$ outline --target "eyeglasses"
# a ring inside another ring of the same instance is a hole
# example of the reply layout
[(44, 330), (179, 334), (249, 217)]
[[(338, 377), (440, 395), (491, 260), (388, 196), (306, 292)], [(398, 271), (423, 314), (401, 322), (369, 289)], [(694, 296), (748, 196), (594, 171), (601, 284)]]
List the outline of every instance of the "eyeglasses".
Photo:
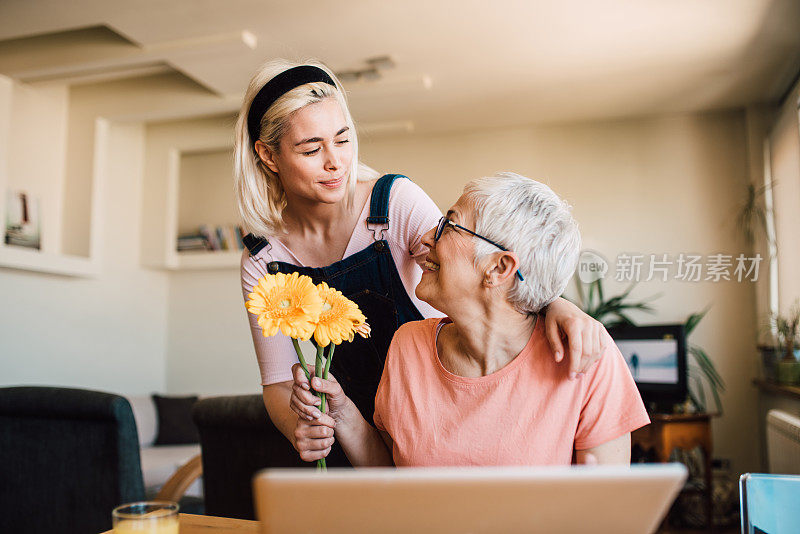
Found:
[[(508, 251), (507, 248), (487, 238), (451, 221), (446, 217), (441, 217), (437, 226), (434, 237), (434, 241), (438, 242), (446, 226), (449, 225), (458, 228), (495, 246), (503, 251)], [(520, 281), (525, 281), (518, 269), (516, 275)]]

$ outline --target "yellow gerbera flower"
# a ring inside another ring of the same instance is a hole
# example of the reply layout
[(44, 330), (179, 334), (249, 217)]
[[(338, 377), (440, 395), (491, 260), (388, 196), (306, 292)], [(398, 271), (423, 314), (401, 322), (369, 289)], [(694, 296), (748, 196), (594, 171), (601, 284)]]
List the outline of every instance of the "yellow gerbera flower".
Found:
[(323, 301), (322, 313), (320, 315), (317, 326), (314, 332), (314, 338), (319, 346), (324, 347), (332, 343), (337, 345), (346, 340), (352, 340), (354, 333), (365, 324), (366, 318), (355, 303), (345, 297), (342, 293), (322, 282), (317, 286), (320, 296)]
[(371, 333), (371, 328), (368, 323), (364, 322), (356, 326), (355, 330), (361, 337), (366, 338), (370, 337)]
[(273, 336), (280, 330), (284, 335), (301, 340), (308, 340), (312, 336), (323, 307), (323, 300), (309, 276), (299, 276), (297, 272), (290, 274), (279, 273), (262, 277), (249, 295), (246, 305), (248, 311), (258, 317), (258, 323), (265, 337)]

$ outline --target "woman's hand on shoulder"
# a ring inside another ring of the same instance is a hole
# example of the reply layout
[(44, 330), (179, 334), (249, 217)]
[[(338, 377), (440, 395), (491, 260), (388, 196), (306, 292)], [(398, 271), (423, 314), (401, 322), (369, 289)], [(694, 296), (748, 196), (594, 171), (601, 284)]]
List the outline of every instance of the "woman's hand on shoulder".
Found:
[(574, 304), (562, 298), (559, 298), (547, 306), (545, 318), (545, 330), (548, 341), (557, 362), (561, 362), (566, 350), (562, 339), (566, 338), (569, 355), (569, 367), (570, 377), (574, 378), (579, 373), (585, 372), (600, 358), (610, 342), (610, 338), (602, 324), (585, 313)]

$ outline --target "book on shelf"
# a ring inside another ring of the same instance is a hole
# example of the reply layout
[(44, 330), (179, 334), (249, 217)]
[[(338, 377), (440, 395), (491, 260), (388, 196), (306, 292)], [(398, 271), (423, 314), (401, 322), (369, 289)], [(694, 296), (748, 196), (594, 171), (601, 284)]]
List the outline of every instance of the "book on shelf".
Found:
[(39, 210), (39, 200), (25, 192), (8, 190), (6, 196), (6, 215), (4, 243), (10, 245), (40, 250), (41, 246)]
[(199, 233), (205, 237), (208, 243), (207, 250), (220, 250), (220, 246), (218, 238), (216, 232), (208, 225), (204, 224), (199, 227)]
[(238, 225), (222, 225), (213, 227), (207, 224), (199, 225), (197, 232), (189, 234), (182, 234), (177, 237), (177, 250), (180, 252), (192, 250), (223, 251), (229, 251), (242, 250), (244, 247), (242, 239), (243, 231)]
[(235, 235), (237, 243), (238, 248), (242, 250), (244, 249), (244, 245), (243, 241), (244, 235), (245, 235), (243, 230), (242, 227), (237, 225), (236, 227), (235, 225)]
[(194, 250), (208, 250), (208, 242), (205, 236), (200, 234), (186, 234), (178, 236), (177, 245), (178, 252)]
[(229, 250), (229, 246), (225, 232), (223, 227), (218, 226), (215, 229), (218, 239), (220, 245), (219, 250)]

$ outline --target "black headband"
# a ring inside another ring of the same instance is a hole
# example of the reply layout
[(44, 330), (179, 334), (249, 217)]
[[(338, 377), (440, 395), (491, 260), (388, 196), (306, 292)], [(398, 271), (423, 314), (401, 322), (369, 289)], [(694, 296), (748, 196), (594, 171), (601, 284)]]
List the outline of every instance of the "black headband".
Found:
[(308, 83), (321, 82), (337, 87), (331, 77), (321, 68), (309, 65), (302, 65), (285, 70), (271, 79), (262, 87), (254, 98), (250, 106), (247, 123), (251, 143), (255, 142), (259, 137), (261, 119), (272, 104), (282, 95), (295, 88)]

